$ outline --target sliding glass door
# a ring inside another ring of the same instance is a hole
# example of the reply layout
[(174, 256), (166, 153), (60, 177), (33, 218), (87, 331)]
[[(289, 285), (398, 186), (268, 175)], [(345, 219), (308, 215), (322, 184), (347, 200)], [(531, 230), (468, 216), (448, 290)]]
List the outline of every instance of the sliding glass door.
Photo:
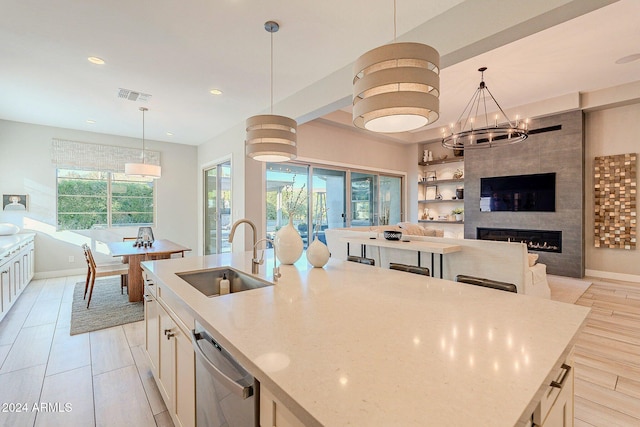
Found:
[(267, 237), (273, 238), (276, 232), (289, 221), (289, 213), (291, 213), (292, 222), (302, 237), (305, 247), (311, 242), (315, 234), (320, 241), (326, 242), (324, 230), (331, 228), (396, 224), (403, 220), (403, 176), (348, 169), (290, 163), (268, 163), (266, 174), (266, 223)]
[(205, 211), (204, 216), (205, 220), (204, 229), (204, 255), (223, 253), (231, 251), (231, 247), (228, 241), (228, 236), (231, 225), (231, 166), (230, 162), (224, 162), (204, 171), (204, 184), (205, 198), (204, 203)]
[(328, 228), (338, 228), (345, 227), (347, 223), (347, 207), (346, 188), (347, 172), (343, 170), (338, 170), (319, 168), (313, 168), (312, 177), (312, 216), (315, 227), (315, 232), (319, 240), (326, 243), (324, 230)]

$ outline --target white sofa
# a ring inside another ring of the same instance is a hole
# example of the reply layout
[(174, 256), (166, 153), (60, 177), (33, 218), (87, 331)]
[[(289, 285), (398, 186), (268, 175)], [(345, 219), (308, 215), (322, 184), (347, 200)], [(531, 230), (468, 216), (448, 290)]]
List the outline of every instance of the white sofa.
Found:
[[(443, 259), (443, 279), (454, 280), (458, 274), (478, 277), (515, 284), (517, 288), (516, 292), (550, 299), (550, 290), (546, 277), (546, 265), (537, 263), (531, 267), (526, 245), (522, 243), (436, 237), (408, 235), (411, 240), (438, 242), (463, 246), (461, 251), (445, 255)], [(344, 237), (375, 237), (383, 240), (382, 229), (396, 229), (396, 226), (375, 228), (363, 227), (328, 229), (325, 231), (327, 244), (332, 258), (347, 260), (347, 243), (340, 239)], [(390, 262), (417, 265), (417, 255), (411, 251), (399, 249), (367, 246), (367, 257), (375, 259), (376, 266), (388, 268)], [(430, 253), (423, 253), (421, 257), (423, 265), (432, 269)], [(351, 255), (360, 255), (360, 247), (355, 248), (351, 246)], [(438, 255), (436, 255), (436, 272), (439, 272)], [(403, 236), (407, 234), (405, 228)]]

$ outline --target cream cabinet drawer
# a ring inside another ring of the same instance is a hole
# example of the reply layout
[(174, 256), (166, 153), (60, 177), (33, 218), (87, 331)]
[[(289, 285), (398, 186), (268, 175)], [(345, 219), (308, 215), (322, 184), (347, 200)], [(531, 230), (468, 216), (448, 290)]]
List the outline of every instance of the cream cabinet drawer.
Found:
[[(573, 407), (573, 367), (567, 363), (564, 363), (558, 371), (552, 382), (547, 388), (538, 406), (533, 415), (533, 421), (535, 425), (543, 425), (550, 411), (555, 405), (559, 395), (562, 393), (564, 399), (570, 398), (571, 408)], [(558, 402), (559, 404), (563, 404), (562, 402)]]

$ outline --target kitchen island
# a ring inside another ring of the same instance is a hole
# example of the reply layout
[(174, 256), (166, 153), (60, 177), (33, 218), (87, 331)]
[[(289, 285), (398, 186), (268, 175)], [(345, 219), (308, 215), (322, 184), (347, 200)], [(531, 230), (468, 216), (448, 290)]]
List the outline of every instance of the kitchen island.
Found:
[[(458, 426), (511, 426), (529, 423), (570, 352), (589, 310), (578, 306), (348, 262), (332, 260), (323, 269), (311, 268), (304, 257), (292, 266), (280, 266), (282, 278), (273, 286), (208, 299), (174, 273), (228, 266), (250, 273), (251, 253), (236, 253), (211, 256), (143, 262), (143, 273), (171, 307), (172, 313), (189, 329), (196, 319), (259, 380), (263, 388), (268, 391), (304, 425), (403, 426), (445, 425)], [(272, 261), (268, 256), (258, 276), (272, 282)]]

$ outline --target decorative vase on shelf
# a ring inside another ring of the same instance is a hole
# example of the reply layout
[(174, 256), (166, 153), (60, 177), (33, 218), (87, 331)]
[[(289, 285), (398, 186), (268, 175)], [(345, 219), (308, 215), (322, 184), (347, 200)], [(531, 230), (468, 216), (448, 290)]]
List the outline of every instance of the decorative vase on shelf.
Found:
[(300, 235), (293, 225), (293, 221), (291, 217), (289, 217), (289, 223), (276, 232), (274, 243), (277, 257), (281, 264), (290, 265), (295, 263), (300, 257), (303, 251), (303, 242)]
[(313, 241), (308, 247), (306, 252), (306, 256), (308, 261), (313, 267), (320, 268), (324, 267), (327, 263), (330, 257), (330, 253), (327, 246), (322, 242), (316, 236)]

